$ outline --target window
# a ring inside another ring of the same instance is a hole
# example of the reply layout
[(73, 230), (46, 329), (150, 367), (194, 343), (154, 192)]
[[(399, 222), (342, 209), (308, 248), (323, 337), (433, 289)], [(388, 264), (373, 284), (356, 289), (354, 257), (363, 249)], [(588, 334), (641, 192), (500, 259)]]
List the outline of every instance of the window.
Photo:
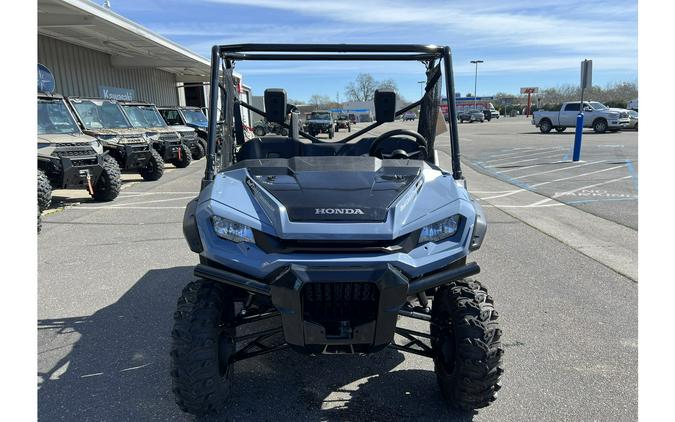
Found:
[(169, 126), (170, 125), (181, 125), (182, 123), (179, 114), (177, 110), (162, 110), (159, 112), (163, 115), (162, 116)]
[(570, 103), (566, 105), (564, 111), (579, 111), (579, 103)]

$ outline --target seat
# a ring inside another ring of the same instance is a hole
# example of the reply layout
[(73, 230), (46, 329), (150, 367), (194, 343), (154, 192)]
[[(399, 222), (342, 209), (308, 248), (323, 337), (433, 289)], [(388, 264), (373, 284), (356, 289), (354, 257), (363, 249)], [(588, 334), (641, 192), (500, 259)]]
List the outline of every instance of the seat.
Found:
[(245, 142), (237, 154), (237, 158), (239, 161), (251, 159), (284, 158), (289, 158), (300, 155), (301, 143), (290, 138), (282, 136), (267, 136), (264, 138), (254, 138)]

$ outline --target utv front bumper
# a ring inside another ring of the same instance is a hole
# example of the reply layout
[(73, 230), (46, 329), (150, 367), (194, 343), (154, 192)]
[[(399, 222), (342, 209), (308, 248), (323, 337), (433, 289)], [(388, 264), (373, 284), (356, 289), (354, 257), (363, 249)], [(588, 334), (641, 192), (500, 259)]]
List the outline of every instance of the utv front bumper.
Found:
[[(63, 189), (74, 188), (88, 188), (88, 184), (95, 185), (102, 172), (102, 156), (93, 155), (91, 156), (83, 156), (71, 157), (63, 156), (51, 159), (51, 165), (54, 170), (47, 172), (53, 174), (60, 174), (60, 182), (58, 187)], [(57, 183), (59, 178), (55, 177)]]
[(356, 267), (315, 267), (291, 264), (268, 280), (257, 280), (214, 266), (203, 264), (197, 265), (194, 272), (196, 276), (220, 282), (258, 295), (269, 296), (273, 305), (280, 313), (285, 341), (296, 350), (312, 354), (329, 353), (370, 353), (381, 349), (392, 342), (399, 311), (409, 297), (455, 280), (470, 276), (481, 271), (476, 263), (455, 265), (443, 270), (412, 280), (390, 264)]
[(123, 170), (129, 170), (145, 168), (148, 164), (151, 158), (150, 144), (130, 144), (120, 147), (118, 151), (121, 157), (121, 166)]

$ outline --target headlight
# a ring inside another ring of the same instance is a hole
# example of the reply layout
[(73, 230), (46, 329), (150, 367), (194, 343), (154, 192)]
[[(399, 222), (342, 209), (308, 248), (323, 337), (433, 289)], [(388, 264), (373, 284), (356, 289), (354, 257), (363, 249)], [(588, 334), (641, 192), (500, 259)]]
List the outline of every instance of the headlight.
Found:
[(148, 132), (147, 134), (146, 132), (146, 137), (151, 141), (158, 141), (160, 140), (160, 136), (159, 133), (153, 132)]
[(240, 224), (218, 216), (212, 216), (211, 219), (214, 230), (219, 237), (235, 242), (244, 242), (255, 243), (252, 230), (250, 227)]
[(457, 231), (460, 219), (460, 215), (458, 214), (453, 216), (423, 227), (420, 234), (419, 243), (432, 242), (438, 241), (453, 236)]

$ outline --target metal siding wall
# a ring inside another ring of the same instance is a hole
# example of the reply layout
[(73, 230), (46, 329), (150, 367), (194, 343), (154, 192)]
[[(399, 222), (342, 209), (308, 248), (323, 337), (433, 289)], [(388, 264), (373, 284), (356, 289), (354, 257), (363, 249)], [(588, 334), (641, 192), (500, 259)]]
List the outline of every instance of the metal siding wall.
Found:
[(56, 82), (56, 92), (63, 95), (99, 97), (99, 85), (104, 85), (135, 90), (136, 99), (151, 102), (160, 105), (178, 105), (178, 96), (175, 75), (161, 70), (149, 68), (113, 68), (110, 62), (110, 55), (65, 42), (46, 36), (38, 35), (38, 62), (48, 67), (54, 74)]

